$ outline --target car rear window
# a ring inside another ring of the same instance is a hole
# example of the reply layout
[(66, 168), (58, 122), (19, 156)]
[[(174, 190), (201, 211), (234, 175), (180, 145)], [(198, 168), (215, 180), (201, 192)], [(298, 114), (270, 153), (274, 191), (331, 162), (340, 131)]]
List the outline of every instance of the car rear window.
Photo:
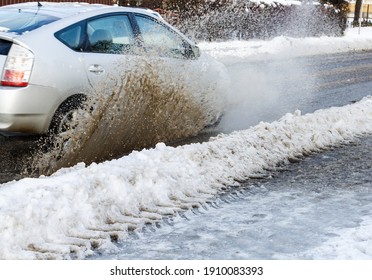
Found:
[(59, 18), (48, 15), (31, 12), (27, 12), (20, 10), (15, 11), (11, 10), (7, 11), (3, 10), (4, 11), (0, 11), (0, 32), (9, 32), (18, 34), (22, 34), (29, 31), (36, 29), (42, 26), (58, 20)]

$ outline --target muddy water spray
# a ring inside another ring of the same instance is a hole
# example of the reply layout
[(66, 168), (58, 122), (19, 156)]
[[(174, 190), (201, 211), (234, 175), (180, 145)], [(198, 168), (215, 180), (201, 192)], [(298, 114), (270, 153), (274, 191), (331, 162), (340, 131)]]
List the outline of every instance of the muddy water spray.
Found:
[(91, 163), (110, 159), (128, 153), (133, 150), (154, 146), (156, 143), (173, 141), (196, 135), (207, 125), (214, 122), (220, 116), (222, 103), (218, 96), (222, 89), (216, 82), (216, 68), (211, 69), (203, 63), (203, 58), (199, 63), (186, 61), (172, 65), (161, 59), (151, 60), (143, 58), (130, 72), (122, 70), (123, 75), (113, 76), (104, 83), (94, 89), (93, 93), (88, 99), (83, 109), (76, 112), (72, 123), (73, 129), (59, 135), (54, 141), (55, 148), (45, 153), (39, 152), (33, 160), (34, 173), (47, 175), (63, 167), (71, 166), (79, 162)]

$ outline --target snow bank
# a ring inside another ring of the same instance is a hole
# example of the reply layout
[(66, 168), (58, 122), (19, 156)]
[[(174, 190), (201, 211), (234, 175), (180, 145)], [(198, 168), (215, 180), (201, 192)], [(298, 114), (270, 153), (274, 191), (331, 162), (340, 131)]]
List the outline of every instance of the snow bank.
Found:
[(125, 238), (129, 231), (142, 228), (145, 224), (159, 222), (166, 215), (173, 215), (181, 210), (199, 206), (211, 199), (226, 186), (237, 186), (238, 182), (294, 158), (351, 140), (360, 135), (372, 132), (372, 97), (368, 97), (357, 103), (343, 107), (320, 110), (312, 114), (302, 115), (299, 111), (286, 115), (279, 120), (272, 123), (261, 123), (247, 130), (219, 136), (206, 143), (181, 146), (176, 148), (158, 144), (156, 148), (133, 153), (117, 160), (86, 166), (81, 163), (72, 168), (60, 170), (52, 176), (33, 179), (29, 178), (0, 185), (0, 259), (69, 258), (83, 258), (91, 254), (96, 250), (115, 250), (112, 241)]
[(271, 40), (227, 41), (214, 43), (204, 42), (199, 43), (200, 48), (205, 52), (217, 59), (226, 64), (239, 62), (243, 59), (259, 60), (276, 57), (283, 59), (290, 57), (296, 57), (310, 55), (334, 53), (339, 53), (351, 51), (366, 50), (370, 49), (372, 44), (372, 28), (367, 27), (360, 29), (360, 34), (358, 28), (348, 28), (344, 37), (321, 37), (295, 38), (283, 36), (277, 37)]

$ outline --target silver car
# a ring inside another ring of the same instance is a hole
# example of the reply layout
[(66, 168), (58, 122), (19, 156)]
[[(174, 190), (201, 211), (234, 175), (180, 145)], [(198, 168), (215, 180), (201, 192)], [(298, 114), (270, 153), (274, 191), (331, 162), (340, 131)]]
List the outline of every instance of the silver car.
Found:
[(141, 47), (146, 50), (159, 47), (159, 40), (153, 40), (150, 34), (154, 30), (161, 35), (162, 48), (167, 47), (167, 52), (160, 52), (158, 55), (178, 60), (194, 61), (199, 59), (199, 50), (197, 46), (178, 31), (164, 21), (160, 15), (148, 9), (98, 5), (63, 3), (44, 3), (32, 2), (21, 4), (11, 5), (0, 8), (0, 132), (16, 132), (38, 134), (43, 134), (55, 129), (67, 113), (78, 106), (85, 100), (88, 89), (96, 86), (98, 81), (105, 80), (113, 65), (113, 57), (125, 54), (132, 55), (133, 46)]

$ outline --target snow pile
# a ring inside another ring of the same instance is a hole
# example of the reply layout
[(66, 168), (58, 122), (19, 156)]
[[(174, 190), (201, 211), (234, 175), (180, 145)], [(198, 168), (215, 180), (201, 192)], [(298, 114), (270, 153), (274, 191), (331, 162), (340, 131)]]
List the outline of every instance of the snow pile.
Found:
[(270, 40), (254, 40), (244, 41), (240, 40), (209, 43), (210, 42), (203, 42), (199, 43), (200, 48), (205, 52), (219, 60), (225, 63), (235, 63), (245, 59), (259, 60), (273, 58), (288, 59), (286, 58), (320, 54), (337, 53), (352, 51), (369, 50), (372, 44), (372, 28), (362, 28), (359, 35), (359, 28), (353, 28), (347, 29), (344, 37), (329, 37), (325, 36), (321, 37), (295, 38), (283, 36), (277, 37)]
[(0, 259), (67, 258), (83, 258), (97, 250), (114, 250), (113, 240), (124, 239), (131, 230), (140, 229), (146, 224), (158, 223), (166, 215), (174, 215), (181, 210), (199, 206), (212, 199), (227, 186), (238, 186), (237, 182), (275, 168), (278, 164), (351, 140), (355, 137), (372, 132), (372, 97), (368, 97), (357, 103), (343, 107), (320, 110), (312, 114), (302, 115), (298, 110), (293, 114), (288, 114), (273, 123), (261, 123), (247, 130), (219, 136), (206, 143), (181, 146), (174, 148), (160, 143), (153, 149), (133, 153), (117, 160), (86, 166), (82, 163), (68, 169), (62, 169), (50, 177), (23, 180), (2, 184), (0, 188)]

